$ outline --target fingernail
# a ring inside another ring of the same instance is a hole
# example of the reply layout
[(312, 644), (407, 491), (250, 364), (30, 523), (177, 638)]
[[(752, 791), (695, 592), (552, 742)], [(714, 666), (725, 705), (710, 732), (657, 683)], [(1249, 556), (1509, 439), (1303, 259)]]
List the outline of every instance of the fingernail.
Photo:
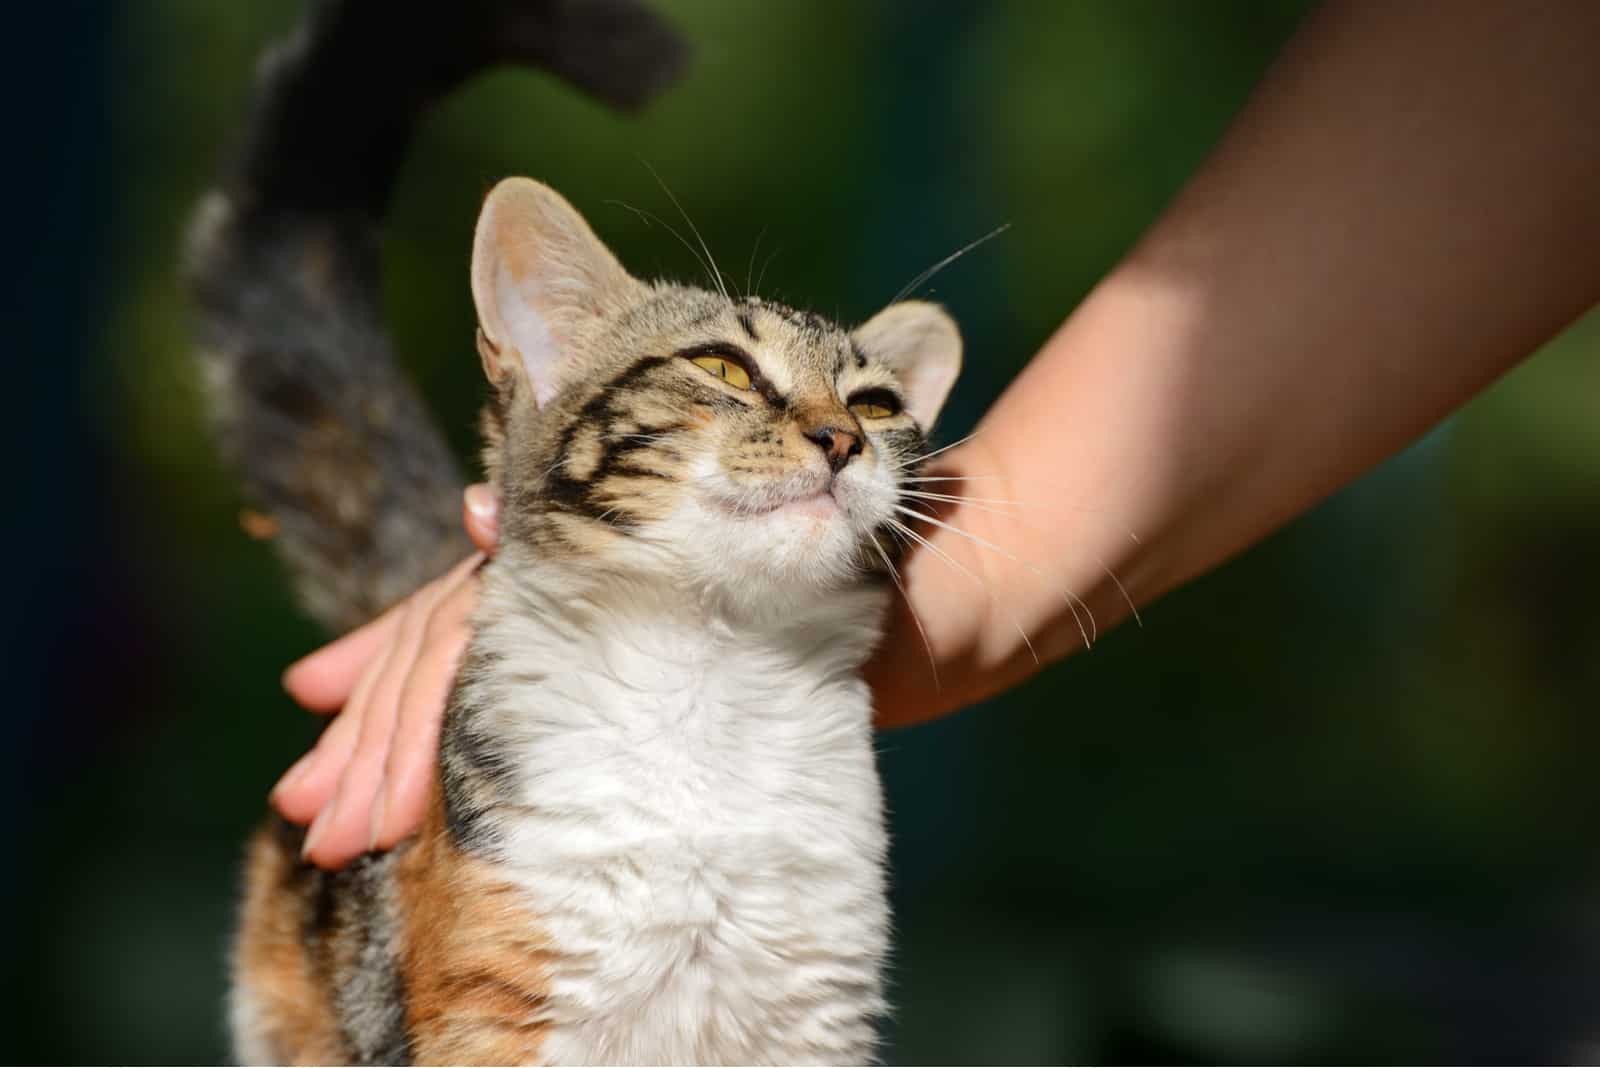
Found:
[(301, 860), (306, 859), (316, 844), (326, 826), (330, 821), (337, 802), (323, 809), (313, 822), (303, 842), (301, 853)]
[(386, 793), (381, 791), (373, 802), (370, 818), (369, 838), (367, 848), (369, 852), (377, 849), (379, 837), (382, 831), (386, 802)]
[(271, 790), (269, 796), (276, 797), (281, 793), (291, 789), (306, 775), (312, 765), (312, 754), (307, 754), (299, 759), (278, 781)]
[(298, 660), (286, 667), (280, 676), (280, 686), (287, 692), (292, 693), (292, 677), (300, 666), (304, 662), (305, 658)]
[(476, 483), (467, 487), (464, 493), (465, 506), (477, 518), (484, 521), (493, 521), (497, 510), (497, 503), (494, 492), (487, 485)]

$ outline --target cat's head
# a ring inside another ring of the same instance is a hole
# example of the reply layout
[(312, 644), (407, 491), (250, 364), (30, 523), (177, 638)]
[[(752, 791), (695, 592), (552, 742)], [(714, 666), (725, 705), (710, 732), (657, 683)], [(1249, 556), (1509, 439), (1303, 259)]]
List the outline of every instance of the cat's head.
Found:
[(888, 529), (933, 423), (959, 371), (962, 344), (953, 321), (936, 305), (912, 301), (893, 304), (853, 332), (783, 305), (672, 284), (643, 282), (630, 276), (569, 203), (545, 185), (513, 177), (490, 192), (477, 225), (472, 268), (480, 353), (497, 394), (486, 425), (488, 465), (503, 494), (502, 535), (529, 545), (543, 557), (601, 560), (609, 569), (639, 569), (692, 587), (764, 595), (838, 589), (895, 551)]

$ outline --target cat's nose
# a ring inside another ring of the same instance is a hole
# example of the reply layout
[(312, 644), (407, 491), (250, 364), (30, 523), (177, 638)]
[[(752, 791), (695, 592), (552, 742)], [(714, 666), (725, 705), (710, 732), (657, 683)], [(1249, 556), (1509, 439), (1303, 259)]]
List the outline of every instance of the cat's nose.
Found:
[(824, 453), (832, 471), (836, 474), (855, 456), (862, 452), (862, 443), (859, 435), (841, 427), (824, 425), (804, 431), (804, 436), (816, 444)]

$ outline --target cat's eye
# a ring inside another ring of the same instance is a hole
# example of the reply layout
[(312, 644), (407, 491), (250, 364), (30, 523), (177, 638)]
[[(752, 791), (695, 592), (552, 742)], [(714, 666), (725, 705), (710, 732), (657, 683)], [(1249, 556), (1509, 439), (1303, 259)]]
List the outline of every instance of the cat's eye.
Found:
[(735, 388), (742, 390), (748, 390), (752, 388), (750, 376), (747, 370), (734, 361), (719, 356), (705, 355), (691, 358), (691, 362), (710, 374), (721, 379)]
[(868, 419), (884, 419), (900, 414), (901, 406), (897, 397), (885, 390), (870, 390), (863, 393), (858, 393), (850, 399), (849, 410), (859, 418)]

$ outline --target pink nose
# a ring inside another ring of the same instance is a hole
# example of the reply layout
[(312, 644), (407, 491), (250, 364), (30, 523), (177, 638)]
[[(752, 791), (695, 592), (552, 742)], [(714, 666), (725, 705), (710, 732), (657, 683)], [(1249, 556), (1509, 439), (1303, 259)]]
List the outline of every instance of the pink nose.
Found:
[(824, 425), (805, 431), (804, 436), (816, 444), (823, 452), (833, 473), (837, 473), (848, 463), (851, 458), (862, 451), (862, 444), (858, 435), (841, 427)]

